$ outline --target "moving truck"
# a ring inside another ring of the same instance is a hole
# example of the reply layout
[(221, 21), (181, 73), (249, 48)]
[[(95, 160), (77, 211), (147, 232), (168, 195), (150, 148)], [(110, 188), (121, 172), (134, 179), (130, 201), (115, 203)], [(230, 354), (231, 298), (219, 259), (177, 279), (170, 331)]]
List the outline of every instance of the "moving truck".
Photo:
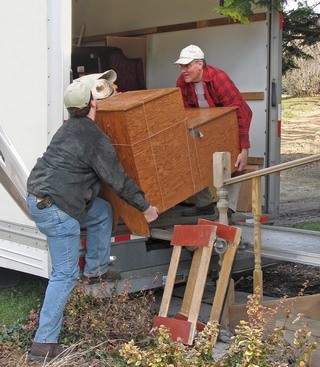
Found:
[[(119, 0), (4, 0), (0, 15), (1, 43), (0, 97), (2, 102), (2, 114), (0, 118), (0, 201), (0, 267), (24, 272), (48, 278), (51, 266), (45, 238), (37, 229), (28, 215), (24, 199), (26, 177), (40, 155), (44, 152), (54, 133), (68, 116), (63, 104), (63, 92), (76, 73), (87, 73), (86, 66), (80, 62), (74, 67), (74, 57), (80, 49), (87, 47), (96, 48), (108, 46), (119, 47), (130, 59), (132, 51), (137, 52), (143, 61), (143, 75), (147, 89), (174, 87), (180, 70), (173, 62), (178, 58), (181, 49), (194, 43), (203, 49), (207, 63), (214, 65), (226, 71), (245, 97), (254, 113), (250, 133), (251, 147), (249, 155), (261, 159), (263, 168), (279, 164), (280, 155), (281, 91), (281, 13), (273, 9), (257, 8), (249, 25), (238, 24), (225, 18), (213, 9), (220, 4), (218, 0), (202, 0), (201, 4), (191, 0)], [(113, 266), (134, 278), (134, 289), (162, 284), (164, 280), (171, 253), (171, 247), (154, 238), (144, 238), (128, 233), (116, 234), (113, 239), (112, 254), (117, 260)], [(275, 174), (265, 177), (263, 183), (263, 212), (276, 219), (279, 207), (279, 176)], [(185, 278), (187, 266), (181, 270), (181, 281)], [(185, 252), (186, 263), (190, 260), (190, 253)], [(155, 281), (153, 276), (160, 273), (159, 279)], [(97, 59), (97, 73), (101, 67)]]

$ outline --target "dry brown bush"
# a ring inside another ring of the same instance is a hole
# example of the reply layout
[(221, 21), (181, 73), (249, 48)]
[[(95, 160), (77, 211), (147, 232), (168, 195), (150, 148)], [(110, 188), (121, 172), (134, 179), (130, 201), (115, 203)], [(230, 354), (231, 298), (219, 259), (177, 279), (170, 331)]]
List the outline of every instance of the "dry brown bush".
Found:
[(307, 53), (313, 56), (314, 60), (298, 60), (297, 63), (300, 68), (289, 71), (283, 78), (282, 84), (286, 95), (287, 94), (293, 96), (312, 96), (320, 93), (320, 42), (312, 47), (308, 48)]

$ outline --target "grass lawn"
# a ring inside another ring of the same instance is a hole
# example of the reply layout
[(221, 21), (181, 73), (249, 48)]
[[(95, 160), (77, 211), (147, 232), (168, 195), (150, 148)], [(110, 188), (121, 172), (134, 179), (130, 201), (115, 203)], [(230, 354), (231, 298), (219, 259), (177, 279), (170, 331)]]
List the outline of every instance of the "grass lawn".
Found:
[(305, 223), (294, 224), (290, 226), (287, 225), (286, 227), (296, 228), (299, 229), (315, 231), (320, 231), (320, 220), (319, 222)]
[(14, 323), (24, 321), (28, 316), (31, 309), (36, 310), (43, 299), (47, 283), (47, 280), (42, 278), (27, 274), (21, 273), (18, 285), (13, 287), (5, 288), (0, 289), (0, 326), (4, 325), (9, 326)]
[(282, 98), (282, 119), (284, 122), (289, 119), (296, 118), (302, 118), (306, 116), (316, 116), (319, 112), (319, 96), (312, 97), (286, 97)]

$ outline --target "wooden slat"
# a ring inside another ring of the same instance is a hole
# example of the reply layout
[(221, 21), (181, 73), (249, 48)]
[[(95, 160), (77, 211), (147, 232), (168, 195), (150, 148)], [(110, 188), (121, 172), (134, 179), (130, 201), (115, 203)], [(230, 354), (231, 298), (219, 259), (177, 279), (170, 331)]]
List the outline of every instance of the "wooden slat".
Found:
[[(281, 299), (281, 301), (284, 305), (285, 308), (280, 308), (275, 316), (273, 320), (269, 325), (270, 327), (275, 328), (276, 324), (276, 320), (278, 320), (287, 317), (287, 309), (290, 309), (292, 315), (296, 315), (301, 312), (305, 317), (317, 320), (320, 320), (320, 294), (316, 295), (304, 296), (296, 298)], [(233, 305), (229, 310), (230, 324), (230, 331), (234, 332), (235, 328), (239, 325), (240, 320), (248, 320), (247, 309), (247, 304), (241, 304), (237, 305)], [(261, 302), (262, 305), (269, 308), (275, 308), (279, 307), (280, 299), (265, 301)]]
[(237, 229), (238, 228), (227, 225), (212, 221), (200, 218), (199, 220), (198, 218), (198, 225), (201, 226), (212, 226), (217, 227), (216, 232), (217, 237), (223, 238), (224, 239), (228, 242), (235, 242), (237, 234)]
[(191, 302), (193, 295), (195, 292), (195, 281), (197, 274), (199, 268), (201, 264), (202, 255), (204, 247), (200, 247), (202, 248), (199, 248), (194, 252), (190, 269), (188, 276), (188, 282), (187, 282), (181, 307), (180, 312), (185, 315), (188, 315), (189, 313)]
[[(181, 313), (188, 316), (191, 308), (191, 303), (195, 293), (199, 291), (196, 288), (196, 280), (200, 269), (202, 265), (204, 250), (206, 254), (210, 259), (213, 250), (213, 246), (209, 248), (209, 252), (203, 247), (198, 248), (194, 253), (191, 265), (184, 295), (181, 307)], [(209, 227), (211, 234), (210, 239), (208, 239), (208, 244), (212, 242), (216, 235), (216, 227)]]
[[(228, 247), (226, 253), (221, 255), (220, 263), (221, 267), (219, 275), (219, 282), (221, 280), (217, 287), (214, 299), (214, 304), (211, 311), (210, 320), (216, 319), (220, 323), (222, 327), (228, 329), (229, 327), (229, 319), (228, 310), (229, 306), (234, 304), (234, 283), (231, 277), (232, 268), (241, 236), (241, 229), (203, 219), (199, 219), (197, 224), (206, 225), (215, 225), (217, 228), (216, 236), (226, 239), (228, 242)], [(215, 344), (216, 340), (212, 340), (212, 343)], [(225, 303), (226, 304), (225, 311), (224, 308)]]
[[(182, 320), (186, 320), (188, 319), (186, 315), (185, 315), (180, 312), (179, 312), (175, 315), (175, 319)], [(199, 331), (203, 331), (206, 325), (205, 323), (199, 321), (198, 320), (196, 329)]]
[(210, 240), (208, 246), (203, 248), (201, 261), (197, 273), (196, 279), (188, 279), (188, 283), (190, 281), (194, 282), (194, 290), (190, 305), (189, 311), (187, 315), (188, 317), (188, 321), (192, 324), (189, 336), (188, 344), (192, 345), (195, 335), (196, 328), (201, 306), (202, 299), (205, 285), (206, 281), (212, 253), (215, 236), (215, 232), (214, 230)]
[(171, 245), (176, 246), (189, 246), (204, 247), (210, 245), (210, 240), (214, 231), (211, 227), (198, 225), (176, 225), (174, 228), (173, 235), (171, 241)]
[[(212, 27), (227, 25), (239, 24), (239, 22), (233, 21), (228, 18), (219, 18), (217, 19), (201, 20), (194, 22), (189, 22), (178, 24), (151, 27), (139, 29), (120, 32), (109, 33), (97, 35), (93, 35), (82, 37), (82, 43), (88, 43), (100, 41), (104, 41), (106, 37), (111, 36), (131, 37), (134, 36), (142, 36), (154, 34), (170, 32), (187, 30), (194, 29), (198, 29)], [(251, 19), (252, 22), (259, 21), (266, 21), (266, 13), (257, 13), (252, 16)], [(72, 38), (74, 43), (78, 43), (79, 35)]]
[(217, 284), (216, 291), (210, 315), (210, 320), (216, 320), (219, 324), (221, 318), (230, 280), (231, 274), (232, 269), (235, 257), (241, 238), (241, 232), (242, 232), (240, 228), (236, 228), (236, 234), (234, 243), (229, 243), (227, 250), (224, 255), (219, 274), (219, 278)]
[(161, 306), (160, 304), (159, 316), (164, 317), (166, 317), (168, 313), (169, 308), (173, 290), (175, 282), (177, 272), (180, 258), (181, 254), (182, 247), (176, 245), (173, 249), (172, 255), (167, 275), (166, 282), (162, 299)]
[(249, 156), (247, 162), (248, 165), (257, 165), (261, 167), (259, 168), (261, 168), (264, 162), (264, 158), (262, 157), (253, 157)]
[(264, 100), (265, 96), (265, 93), (263, 92), (241, 92), (242, 95), (245, 100)]
[(188, 344), (189, 337), (191, 333), (191, 329), (192, 323), (187, 321), (188, 320), (169, 318), (165, 317), (155, 316), (153, 322), (153, 326), (155, 327), (159, 327), (162, 325), (166, 327), (170, 332), (171, 336), (174, 341), (177, 341), (179, 337), (180, 339), (181, 337), (183, 344)]

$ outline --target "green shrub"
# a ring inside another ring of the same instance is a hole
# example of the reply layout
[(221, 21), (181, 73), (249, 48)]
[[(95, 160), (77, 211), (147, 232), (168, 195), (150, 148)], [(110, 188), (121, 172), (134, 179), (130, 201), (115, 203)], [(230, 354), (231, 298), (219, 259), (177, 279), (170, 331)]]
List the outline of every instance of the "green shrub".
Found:
[[(264, 307), (261, 303), (258, 288), (254, 295), (248, 296), (247, 312), (248, 316), (248, 321), (241, 320), (235, 331), (235, 336), (231, 338), (228, 353), (220, 360), (214, 360), (214, 349), (211, 343), (212, 338), (218, 334), (218, 324), (209, 322), (203, 332), (199, 332), (199, 337), (195, 339), (195, 344), (191, 347), (183, 345), (181, 341), (173, 342), (170, 336), (170, 332), (163, 326), (156, 330), (153, 349), (146, 349), (135, 346), (134, 341), (124, 344), (120, 350), (120, 354), (125, 360), (129, 366), (154, 367), (258, 367), (273, 367), (300, 366), (304, 363), (308, 363), (317, 346), (315, 342), (310, 342), (310, 334), (307, 330), (305, 324), (295, 335), (293, 346), (289, 344), (283, 335), (286, 329), (285, 324), (281, 327), (277, 327), (273, 330), (269, 331), (267, 326), (270, 319), (274, 318), (279, 310), (284, 307), (283, 299), (279, 301), (279, 305), (274, 309)], [(291, 309), (287, 309), (285, 313), (287, 316), (286, 323), (291, 315)], [(296, 299), (303, 294), (303, 288)], [(293, 301), (291, 308), (295, 305)]]
[[(202, 332), (195, 338), (194, 345), (186, 346), (180, 341), (173, 342), (168, 330), (163, 327), (157, 328), (151, 333), (154, 314), (154, 297), (151, 291), (132, 294), (125, 291), (118, 295), (114, 289), (109, 298), (95, 297), (87, 292), (81, 284), (74, 290), (66, 308), (60, 342), (68, 346), (69, 352), (61, 359), (42, 364), (42, 367), (78, 366), (85, 367), (119, 367), (130, 366), (153, 367), (289, 367), (307, 366), (317, 346), (316, 343), (310, 341), (311, 336), (303, 322), (301, 328), (295, 333), (293, 345), (287, 342), (284, 335), (287, 324), (292, 320), (292, 311), (296, 299), (303, 295), (306, 285), (286, 309), (284, 299), (279, 300), (278, 306), (273, 309), (264, 307), (261, 303), (258, 288), (253, 295), (248, 296), (247, 310), (248, 320), (240, 322), (230, 342), (229, 349), (221, 359), (215, 358), (215, 351), (211, 341), (217, 337), (219, 326), (216, 322), (208, 322)], [(3, 327), (0, 331), (0, 366), (34, 366), (27, 363), (26, 353), (30, 341), (37, 327), (39, 310), (30, 312), (29, 321), (24, 324), (15, 324), (10, 327)], [(268, 322), (275, 317), (280, 309), (287, 315), (283, 325), (272, 330), (268, 330)]]

